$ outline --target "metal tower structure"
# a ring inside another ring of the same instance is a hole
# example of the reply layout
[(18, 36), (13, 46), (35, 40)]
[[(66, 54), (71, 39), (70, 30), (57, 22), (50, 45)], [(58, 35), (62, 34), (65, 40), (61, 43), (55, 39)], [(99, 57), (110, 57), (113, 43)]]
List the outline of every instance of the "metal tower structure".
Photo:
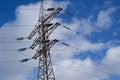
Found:
[[(59, 42), (58, 41), (57, 39), (51, 40), (50, 41), (49, 37), (55, 30), (60, 24), (59, 22), (53, 23), (51, 23), (52, 19), (63, 9), (59, 7), (57, 8), (48, 8), (45, 10), (44, 6), (44, 2), (45, 1), (41, 0), (40, 13), (39, 19), (36, 25), (30, 34), (27, 38), (27, 39), (31, 39), (35, 36), (36, 36), (35, 41), (34, 39), (32, 46), (31, 44), (30, 48), (33, 49), (37, 46), (38, 46), (38, 48), (35, 55), (31, 58), (33, 59), (37, 59), (37, 58), (39, 59), (38, 70), (37, 80), (55, 80), (55, 76), (54, 74), (53, 67), (51, 59), (50, 52), (51, 47), (55, 45), (55, 43)], [(22, 62), (29, 60), (27, 59), (23, 59)], [(21, 50), (22, 52), (22, 49)]]

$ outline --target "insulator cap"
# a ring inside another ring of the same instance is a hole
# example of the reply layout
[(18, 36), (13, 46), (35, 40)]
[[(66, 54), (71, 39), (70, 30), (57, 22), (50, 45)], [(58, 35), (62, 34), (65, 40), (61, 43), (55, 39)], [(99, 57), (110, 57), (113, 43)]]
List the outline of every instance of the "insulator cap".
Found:
[(26, 62), (31, 59), (27, 58), (25, 59), (23, 59), (19, 62)]
[(47, 11), (52, 11), (56, 8), (48, 8)]
[(66, 29), (71, 30), (71, 29), (65, 26), (62, 26)]
[(68, 46), (69, 46), (69, 44), (63, 43), (62, 42), (63, 45)]
[(55, 39), (54, 40), (55, 42), (59, 42), (59, 40)]
[(46, 24), (44, 25), (48, 27), (53, 25), (52, 24), (52, 23), (48, 24)]
[(57, 25), (58, 25), (58, 26), (62, 24), (58, 22), (54, 24)]
[(20, 37), (15, 40), (23, 40), (24, 38), (25, 37)]
[(28, 48), (21, 48), (17, 51), (24, 51)]
[(27, 37), (27, 39), (32, 39), (29, 37)]
[(64, 9), (60, 7), (58, 7), (58, 11), (59, 9), (60, 11)]

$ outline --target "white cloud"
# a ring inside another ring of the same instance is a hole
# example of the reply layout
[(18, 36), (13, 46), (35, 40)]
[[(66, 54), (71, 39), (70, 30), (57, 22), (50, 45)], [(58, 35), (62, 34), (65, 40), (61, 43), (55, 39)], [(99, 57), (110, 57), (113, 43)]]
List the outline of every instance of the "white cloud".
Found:
[(109, 8), (106, 10), (99, 11), (101, 12), (98, 14), (97, 22), (95, 24), (96, 26), (101, 28), (104, 29), (111, 27), (112, 23), (112, 16), (113, 12), (115, 12), (117, 8), (113, 7)]
[[(1, 80), (8, 80), (6, 79), (13, 80), (26, 80), (25, 77), (25, 75), (15, 75), (11, 77), (11, 76), (8, 77), (4, 79), (4, 78)], [(17, 77), (14, 77), (15, 76)]]
[(56, 63), (58, 64), (55, 66), (56, 77), (58, 78), (58, 80), (64, 79), (65, 80), (73, 80), (73, 79), (77, 80), (81, 79), (86, 80), (107, 80), (105, 79), (109, 80), (109, 75), (111, 74), (112, 76), (112, 74), (120, 76), (120, 64), (114, 62), (112, 61), (116, 61), (118, 62), (120, 58), (119, 58), (120, 56), (119, 51), (120, 53), (120, 48), (119, 46), (117, 47), (110, 48), (107, 52), (107, 53), (106, 57), (103, 60), (101, 64), (97, 65), (96, 65), (88, 58), (84, 61), (73, 59), (68, 59), (64, 60), (60, 63)]
[[(56, 78), (57, 76), (58, 80), (64, 79), (65, 80), (74, 80), (72, 79), (77, 80), (81, 79), (86, 80), (101, 80), (105, 78), (106, 78), (107, 74), (103, 73), (104, 72), (100, 72), (96, 69), (96, 65), (95, 67), (94, 65), (90, 59), (86, 59), (85, 61), (75, 60), (71, 61), (73, 60), (66, 60), (59, 64), (55, 66)], [(62, 76), (59, 76), (60, 75)]]
[(113, 47), (108, 50), (107, 53), (107, 54), (103, 61), (103, 64), (106, 64), (106, 66), (110, 66), (110, 68), (108, 68), (108, 72), (110, 72), (116, 75), (120, 76), (120, 70), (119, 72), (120, 68), (120, 61), (119, 63), (120, 59), (119, 57), (120, 57), (119, 51), (120, 53), (120, 46), (116, 46), (118, 47)]

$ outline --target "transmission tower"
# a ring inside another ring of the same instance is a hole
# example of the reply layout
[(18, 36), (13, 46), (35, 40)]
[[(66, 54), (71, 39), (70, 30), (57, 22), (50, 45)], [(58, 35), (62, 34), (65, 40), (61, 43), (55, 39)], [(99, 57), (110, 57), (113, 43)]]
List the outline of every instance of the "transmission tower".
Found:
[[(35, 55), (31, 58), (33, 59), (37, 59), (37, 58), (39, 59), (38, 70), (37, 80), (55, 80), (55, 77), (52, 63), (51, 59), (50, 52), (51, 47), (55, 45), (58, 41), (57, 39), (51, 40), (50, 41), (49, 37), (55, 30), (60, 24), (59, 22), (53, 23), (51, 23), (52, 19), (63, 9), (59, 7), (57, 8), (48, 8), (45, 10), (44, 6), (44, 2), (45, 1), (41, 0), (40, 13), (39, 19), (36, 25), (30, 34), (27, 38), (27, 39), (31, 39), (35, 36), (36, 36), (35, 41), (34, 39), (32, 46), (31, 44), (30, 48), (33, 49), (37, 46), (38, 46), (38, 48)], [(23, 62), (28, 60), (30, 59), (24, 59), (20, 62)], [(22, 48), (21, 51), (26, 49), (24, 48)]]

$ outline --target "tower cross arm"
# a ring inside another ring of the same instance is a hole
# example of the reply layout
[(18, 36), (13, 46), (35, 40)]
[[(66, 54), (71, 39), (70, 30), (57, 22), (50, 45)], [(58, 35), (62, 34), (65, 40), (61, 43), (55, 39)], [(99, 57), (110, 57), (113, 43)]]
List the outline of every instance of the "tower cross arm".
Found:
[[(55, 45), (55, 43), (59, 41), (60, 40), (55, 39), (53, 40), (52, 40), (48, 43), (47, 47), (48, 45), (48, 49), (45, 51), (49, 51), (50, 48)], [(37, 49), (36, 54), (31, 58), (33, 59), (37, 59), (42, 53), (42, 49), (38, 50)]]
[(54, 26), (49, 27), (47, 31), (48, 35), (47, 34), (48, 38), (52, 33), (53, 32), (54, 32), (56, 28), (60, 25), (62, 25), (58, 22), (53, 25)]
[(60, 7), (59, 7), (56, 9), (48, 15), (45, 19), (45, 21), (49, 22), (62, 10), (64, 10)]
[(36, 24), (29, 36), (28, 35), (27, 39), (31, 39), (32, 37), (36, 35), (39, 30), (40, 28), (41, 30), (41, 25), (38, 25)]
[(36, 59), (42, 54), (42, 50), (37, 50), (36, 53), (32, 58), (32, 59)]
[(34, 49), (37, 45), (41, 44), (41, 37), (39, 36), (38, 38), (37, 36), (30, 47), (32, 49)]
[(48, 50), (52, 47), (58, 42), (60, 41), (56, 39), (55, 39), (51, 41), (50, 41), (48, 45), (46, 46), (48, 46)]

